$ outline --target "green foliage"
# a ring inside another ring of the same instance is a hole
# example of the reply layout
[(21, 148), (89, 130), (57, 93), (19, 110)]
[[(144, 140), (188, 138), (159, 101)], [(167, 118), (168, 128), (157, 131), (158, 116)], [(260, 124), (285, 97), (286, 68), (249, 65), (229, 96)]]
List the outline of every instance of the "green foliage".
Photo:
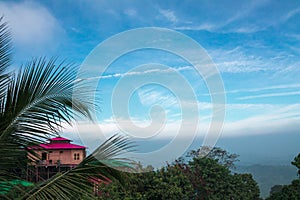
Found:
[(299, 200), (300, 198), (300, 180), (295, 180), (289, 185), (283, 186), (279, 191), (271, 193), (270, 197), (266, 199), (269, 200)]
[[(270, 192), (270, 197), (266, 199), (268, 200), (280, 200), (284, 199), (293, 200), (298, 200), (300, 199), (300, 175), (299, 178), (299, 179), (295, 180), (293, 180), (291, 184), (283, 186), (274, 186)], [(298, 174), (299, 176), (300, 174), (300, 154), (298, 154), (298, 156), (294, 158), (294, 161), (290, 163), (299, 169)]]
[(0, 17), (0, 102), (2, 101), (5, 96), (6, 90), (8, 86), (9, 82), (9, 75), (6, 71), (9, 66), (10, 66), (11, 62), (11, 54), (12, 50), (11, 46), (11, 35), (8, 29), (7, 23), (3, 22), (3, 17)]
[(298, 174), (300, 179), (300, 152), (297, 157), (295, 157), (293, 162), (291, 164), (297, 167), (298, 169)]
[(236, 170), (234, 170), (235, 172), (242, 173), (248, 173), (252, 174), (253, 178), (257, 181), (260, 189), (261, 197), (265, 198), (269, 196), (272, 186), (279, 184), (281, 185), (290, 184), (291, 180), (295, 179), (298, 176), (296, 175), (297, 171), (293, 166), (275, 165), (248, 165), (244, 166), (238, 165)]
[(229, 169), (231, 168), (235, 168), (234, 163), (238, 161), (238, 155), (236, 154), (231, 154), (225, 150), (219, 147), (215, 147), (213, 148), (206, 146), (202, 146), (201, 148), (197, 150), (193, 150), (189, 152), (187, 156), (191, 158), (195, 158), (202, 157), (210, 158), (217, 161), (220, 164), (224, 166)]
[(186, 177), (182, 171), (179, 166), (167, 166), (166, 168), (162, 168), (156, 172), (154, 177), (150, 181), (148, 187), (149, 187), (146, 193), (147, 198), (150, 199), (190, 199), (193, 189), (191, 184), (187, 177)]
[(194, 156), (194, 158), (187, 163), (183, 162), (183, 159), (179, 159), (172, 164), (158, 170), (146, 173), (128, 174), (124, 186), (117, 183), (112, 183), (102, 186), (102, 192), (100, 199), (160, 199), (198, 199), (202, 200), (211, 199), (247, 199), (252, 200), (259, 199), (259, 189), (256, 182), (255, 182), (250, 174), (232, 174), (228, 167), (220, 164), (216, 159), (208, 158), (201, 158)]
[(196, 192), (195, 199), (259, 199), (259, 190), (256, 182), (255, 182), (250, 174), (231, 174), (230, 170), (226, 167), (220, 164), (216, 160), (209, 158), (194, 158), (193, 161), (190, 161), (189, 164), (184, 167), (185, 172), (191, 181)]
[(127, 179), (124, 185), (114, 182), (107, 185), (103, 185), (102, 190), (102, 194), (99, 199), (176, 199), (190, 199), (193, 190), (192, 186), (189, 181), (180, 168), (172, 166), (168, 166), (159, 170), (151, 172), (131, 174), (126, 175)]
[(272, 187), (270, 191), (270, 195), (272, 195), (276, 193), (281, 192), (281, 191), (284, 186), (282, 185), (276, 185)]
[[(7, 191), (1, 194), (3, 198), (12, 199), (21, 199), (24, 193), (25, 193), (31, 190), (34, 186), (34, 184), (29, 182), (18, 180), (12, 180), (11, 182), (10, 180), (7, 188)], [(3, 187), (0, 182), (1, 187)]]

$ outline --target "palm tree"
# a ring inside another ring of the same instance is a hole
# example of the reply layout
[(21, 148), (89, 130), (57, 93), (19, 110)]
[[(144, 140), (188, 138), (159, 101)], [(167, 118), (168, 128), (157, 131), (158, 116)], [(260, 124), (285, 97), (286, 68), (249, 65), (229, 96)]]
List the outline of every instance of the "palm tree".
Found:
[[(16, 73), (10, 72), (6, 72), (11, 64), (11, 56), (12, 52), (11, 37), (7, 24), (3, 22), (3, 16), (0, 20), (0, 181), (7, 181), (18, 178), (22, 180), (22, 171), (26, 169), (27, 155), (28, 151), (32, 151), (27, 146), (32, 146), (42, 142), (49, 137), (58, 136), (62, 128), (62, 123), (71, 123), (75, 116), (82, 116), (91, 118), (89, 109), (92, 103), (88, 101), (87, 94), (87, 85), (82, 81), (75, 81), (74, 65), (61, 62), (60, 63), (55, 59), (46, 60), (45, 58), (35, 59), (24, 66)], [(84, 160), (75, 168), (62, 174), (58, 174), (45, 182), (39, 184), (30, 191), (23, 195), (23, 199), (73, 199), (77, 198), (83, 194), (87, 197), (92, 197), (91, 188), (94, 183), (92, 180), (122, 179), (120, 173), (115, 169), (108, 167), (107, 163), (113, 163), (117, 165), (127, 164), (125, 160), (116, 159), (122, 152), (131, 148), (132, 146), (128, 139), (117, 135), (115, 135), (103, 144)], [(75, 96), (71, 94), (72, 92), (75, 87), (82, 92)], [(24, 192), (21, 188), (20, 193)]]

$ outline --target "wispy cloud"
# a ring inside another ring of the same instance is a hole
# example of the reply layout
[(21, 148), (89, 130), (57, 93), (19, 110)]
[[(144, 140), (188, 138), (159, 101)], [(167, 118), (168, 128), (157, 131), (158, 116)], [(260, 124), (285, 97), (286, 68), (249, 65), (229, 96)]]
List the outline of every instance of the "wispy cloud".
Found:
[(132, 8), (127, 8), (129, 9), (125, 9), (124, 12), (126, 15), (131, 16), (136, 16), (137, 15), (137, 11), (136, 10)]
[(224, 135), (233, 136), (243, 135), (260, 134), (269, 134), (271, 133), (276, 134), (281, 133), (279, 134), (287, 133), (300, 132), (300, 104), (293, 104), (291, 105), (285, 105), (279, 106), (271, 112), (267, 112), (263, 114), (257, 115), (243, 119), (227, 123), (225, 123), (224, 131)]
[[(289, 89), (300, 88), (300, 84), (286, 84), (282, 85), (276, 85), (265, 87), (253, 88), (245, 89), (229, 90), (225, 91), (226, 94), (243, 93), (248, 93), (264, 91), (274, 90), (283, 89)], [(205, 96), (209, 96), (212, 94), (208, 94), (208, 93), (206, 94), (201, 94), (201, 95)]]
[(237, 46), (237, 47), (227, 50), (220, 49), (212, 50), (208, 51), (218, 67), (219, 70), (224, 73), (245, 73), (263, 71), (270, 71), (278, 69), (272, 65), (272, 67), (268, 67), (270, 66), (270, 62), (268, 62), (263, 58), (259, 56), (252, 54), (246, 53), (244, 48)]
[(289, 96), (300, 95), (300, 91), (296, 91), (292, 92), (288, 92), (272, 93), (264, 94), (256, 95), (241, 97), (237, 99), (242, 100), (254, 99), (261, 98), (274, 97), (285, 96)]
[[(289, 34), (285, 34), (285, 36), (296, 39), (296, 40), (300, 40), (300, 34), (290, 33)], [(300, 52), (298, 48), (293, 46), (291, 46), (289, 47), (297, 51), (298, 52)]]
[(159, 13), (169, 21), (173, 23), (177, 22), (178, 20), (176, 16), (175, 15), (174, 11), (171, 10), (159, 9)]
[(296, 15), (300, 13), (300, 7), (298, 7), (290, 11), (285, 15), (282, 17), (281, 22), (286, 22), (287, 21)]
[(173, 27), (173, 29), (177, 30), (181, 31), (179, 30), (184, 30), (184, 31), (188, 30), (197, 31), (203, 30), (208, 31), (212, 31), (216, 29), (216, 25), (211, 23), (207, 23), (207, 22), (202, 24), (196, 25), (178, 25)]
[(191, 70), (194, 68), (191, 66), (181, 66), (183, 67), (171, 68), (171, 67), (168, 69), (163, 69), (155, 68), (143, 71), (133, 71), (121, 73), (117, 73), (105, 75), (92, 77), (87, 78), (90, 80), (95, 79), (103, 79), (118, 78), (126, 76), (133, 76), (144, 75), (154, 73), (159, 73), (157, 74), (164, 73), (169, 73), (174, 71), (174, 70), (179, 72), (180, 71)]
[(141, 102), (144, 105), (150, 106), (155, 104), (160, 105), (165, 107), (169, 107), (174, 106), (177, 102), (177, 100), (175, 96), (171, 94), (153, 88), (149, 88), (147, 89), (139, 89), (138, 91), (138, 95)]
[(253, 33), (264, 30), (267, 27), (260, 27), (256, 25), (247, 25), (249, 26), (240, 27), (233, 29), (232, 29), (228, 32), (241, 33), (245, 33), (245, 34), (249, 33)]
[(226, 33), (237, 33), (246, 34), (253, 33), (264, 30), (267, 28), (265, 26), (249, 25), (242, 26), (231, 28), (223, 28), (227, 25), (225, 24), (220, 24), (217, 22), (204, 22), (200, 24), (194, 24), (196, 23), (190, 24), (178, 24), (170, 28), (180, 31), (205, 31), (221, 33), (225, 34)]
[[(266, 29), (266, 25), (261, 23), (250, 23), (244, 20), (256, 14), (256, 10), (268, 5), (269, 1), (266, 1), (253, 1), (240, 5), (236, 6), (240, 8), (238, 10), (234, 10), (230, 8), (227, 9), (227, 12), (223, 13), (222, 15), (217, 17), (212, 14), (209, 18), (209, 20), (202, 21), (197, 19), (197, 20), (193, 19), (185, 20), (177, 20), (176, 26), (172, 27), (176, 30), (189, 30), (196, 31), (203, 30), (212, 32), (225, 33), (240, 33), (245, 34), (258, 32)], [(222, 18), (222, 20), (218, 19)]]
[[(270, 47), (255, 43), (256, 44), (251, 44), (248, 41), (246, 46), (236, 46), (230, 49), (224, 49), (220, 48), (216, 49), (209, 49), (208, 52), (218, 67), (221, 72), (228, 73), (240, 73), (263, 72), (272, 72), (271, 76), (275, 76), (279, 72), (286, 71), (289, 66), (295, 66), (299, 68), (299, 63), (294, 61), (295, 59), (293, 54), (288, 51), (274, 50)], [(264, 55), (258, 54), (253, 50), (258, 48), (263, 49)]]

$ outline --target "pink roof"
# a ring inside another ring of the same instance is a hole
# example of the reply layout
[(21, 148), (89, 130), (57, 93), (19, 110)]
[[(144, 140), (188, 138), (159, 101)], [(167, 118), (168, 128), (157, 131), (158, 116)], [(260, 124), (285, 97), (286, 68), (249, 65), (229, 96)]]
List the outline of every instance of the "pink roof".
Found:
[(69, 139), (61, 137), (58, 137), (49, 139), (51, 141), (67, 141), (65, 140), (70, 141)]
[(67, 143), (52, 143), (48, 144), (40, 144), (39, 146), (45, 149), (85, 149), (86, 147), (79, 145)]
[[(50, 143), (39, 144), (38, 146), (29, 147), (29, 149), (37, 149), (41, 148), (46, 149), (86, 149), (86, 147), (84, 146), (73, 144), (71, 144), (69, 139), (61, 137), (58, 137), (49, 139), (50, 141)], [(69, 141), (67, 142), (59, 142), (61, 141)]]

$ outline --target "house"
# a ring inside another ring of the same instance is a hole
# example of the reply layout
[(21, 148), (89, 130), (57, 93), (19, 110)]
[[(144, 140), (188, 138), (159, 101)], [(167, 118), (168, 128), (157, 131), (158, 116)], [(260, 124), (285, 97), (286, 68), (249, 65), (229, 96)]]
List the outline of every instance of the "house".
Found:
[(34, 161), (29, 164), (27, 172), (27, 178), (29, 181), (33, 181), (37, 182), (41, 180), (45, 180), (51, 177), (57, 173), (66, 171), (71, 169), (78, 165), (86, 156), (86, 147), (79, 145), (70, 143), (73, 142), (67, 138), (59, 137), (49, 139), (49, 142), (40, 144), (38, 146), (30, 147), (30, 148), (34, 153), (29, 155), (30, 159)]
[(61, 165), (75, 166), (77, 165), (85, 158), (86, 154), (86, 147), (80, 145), (74, 144), (71, 143), (71, 140), (61, 137), (57, 137), (55, 138), (49, 139), (49, 143), (40, 144), (39, 146), (35, 147), (33, 147), (34, 151), (38, 156), (39, 158), (38, 162), (36, 162), (36, 165), (42, 165), (46, 166)]

